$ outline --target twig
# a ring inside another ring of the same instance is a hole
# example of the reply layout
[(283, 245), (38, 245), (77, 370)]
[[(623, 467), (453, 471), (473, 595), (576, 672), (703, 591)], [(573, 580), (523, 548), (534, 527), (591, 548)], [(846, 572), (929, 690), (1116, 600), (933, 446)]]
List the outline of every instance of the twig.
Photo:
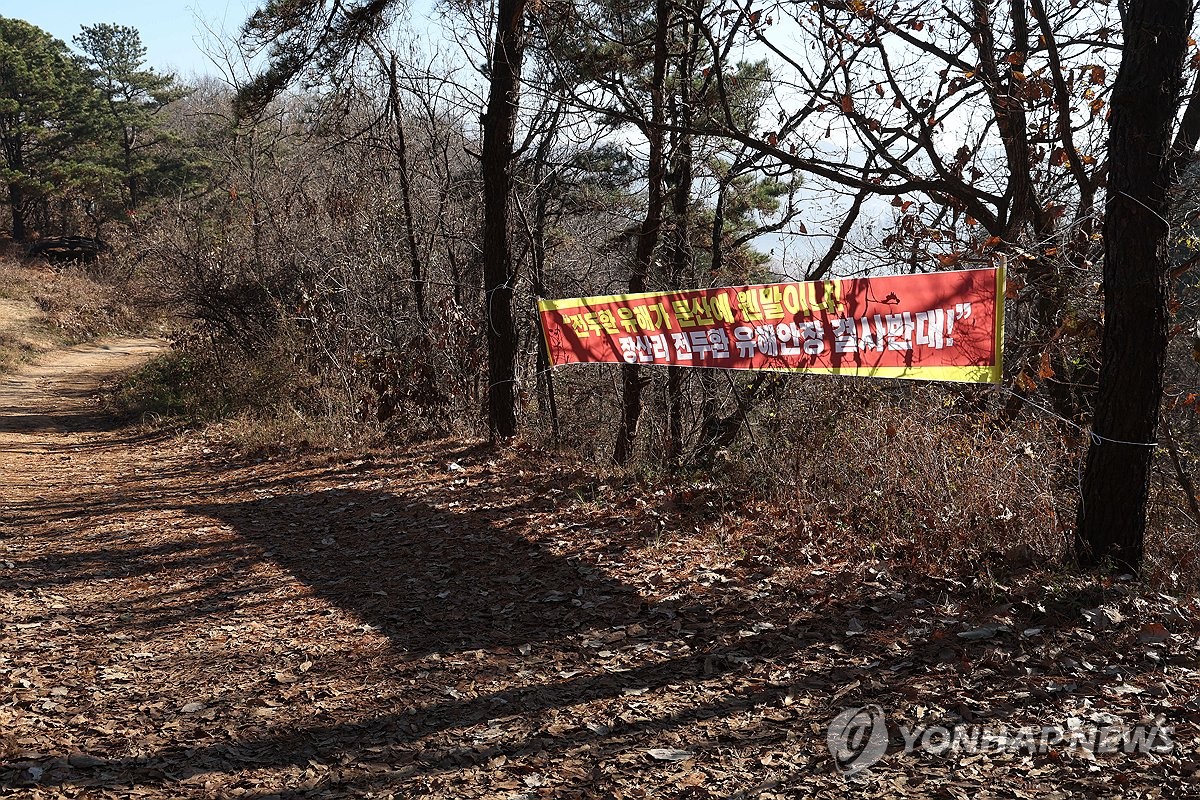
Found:
[(1165, 442), (1171, 462), (1182, 490), (1186, 496), (1193, 520), (1196, 524), (1200, 526), (1200, 502), (1198, 502), (1196, 490), (1189, 474), (1183, 467), (1175, 440), (1168, 420), (1164, 417), (1162, 426)]

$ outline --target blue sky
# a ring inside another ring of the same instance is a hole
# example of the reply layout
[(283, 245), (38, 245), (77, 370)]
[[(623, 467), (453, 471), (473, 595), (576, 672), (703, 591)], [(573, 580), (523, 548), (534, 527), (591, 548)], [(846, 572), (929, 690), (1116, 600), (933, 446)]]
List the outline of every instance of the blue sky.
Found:
[(162, 71), (175, 71), (182, 77), (215, 73), (215, 69), (203, 51), (204, 42), (211, 37), (204, 28), (235, 34), (244, 20), (257, 5), (256, 0), (120, 0), (116, 2), (98, 2), (85, 0), (0, 0), (0, 16), (22, 19), (40, 27), (68, 44), (81, 26), (99, 23), (114, 23), (132, 26), (138, 30), (148, 51), (147, 58), (150, 65)]

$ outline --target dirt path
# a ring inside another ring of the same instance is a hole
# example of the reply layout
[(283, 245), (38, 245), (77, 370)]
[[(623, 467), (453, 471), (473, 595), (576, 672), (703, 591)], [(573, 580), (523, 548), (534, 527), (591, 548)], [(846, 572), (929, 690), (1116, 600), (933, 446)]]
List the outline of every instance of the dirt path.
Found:
[[(42, 500), (63, 487), (73, 487), (80, 479), (80, 472), (90, 472), (95, 464), (74, 463), (75, 454), (104, 438), (120, 425), (99, 407), (98, 389), (163, 349), (164, 341), (147, 338), (125, 338), (80, 345), (69, 349), (52, 352), (12, 374), (0, 376), (0, 472), (4, 482), (0, 489), (0, 532), (6, 533), (0, 547), (9, 547), (8, 536), (13, 530), (13, 505), (32, 494)], [(109, 444), (119, 448), (119, 439)]]
[[(599, 480), (576, 465), (519, 449), (500, 454), (466, 442), (442, 442), (370, 459), (340, 453), (258, 462), (232, 459), (204, 433), (168, 434), (123, 426), (99, 413), (92, 399), (97, 384), (153, 352), (155, 342), (130, 340), (57, 353), (0, 388), (0, 797), (542, 798), (655, 798), (934, 797), (1098, 796), (1115, 785), (1131, 796), (1196, 797), (1199, 709), (1194, 608), (1155, 601), (1160, 614), (1123, 587), (1077, 593), (1065, 584), (969, 588), (949, 578), (918, 585), (871, 561), (785, 568), (776, 543), (698, 534), (685, 508), (705, 496), (636, 490)], [(1042, 726), (1067, 720), (1168, 718), (1180, 747), (1166, 754), (905, 754), (897, 733), (885, 758), (852, 784), (835, 772), (825, 733), (842, 708), (880, 705), (894, 722)], [(1079, 611), (1103, 603), (1115, 610), (1100, 633)]]
[[(164, 348), (164, 341), (150, 338), (124, 338), (80, 345), (48, 354), (12, 375), (0, 376), (0, 452), (30, 444), (42, 448), (56, 448), (75, 441), (88, 438), (88, 434), (110, 429), (114, 422), (97, 407), (95, 395), (100, 386), (143, 362)], [(66, 439), (55, 438), (66, 434)]]

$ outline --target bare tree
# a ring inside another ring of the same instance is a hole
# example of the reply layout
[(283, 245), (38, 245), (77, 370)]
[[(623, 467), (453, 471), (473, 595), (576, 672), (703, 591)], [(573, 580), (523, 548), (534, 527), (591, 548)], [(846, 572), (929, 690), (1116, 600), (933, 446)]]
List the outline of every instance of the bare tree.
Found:
[[(482, 249), (484, 292), (483, 326), (488, 347), (488, 424), (494, 438), (510, 438), (517, 430), (516, 360), (518, 351), (517, 334), (512, 315), (512, 297), (517, 271), (509, 248), (509, 211), (514, 133), (517, 123), (526, 37), (525, 0), (495, 0), (494, 37), (487, 64), (488, 88), (486, 110), (482, 117), (483, 138), (481, 156), (484, 202)], [(269, 0), (247, 21), (243, 35), (248, 45), (268, 48), (268, 64), (240, 94), (241, 107), (253, 111), (315, 66), (330, 70), (343, 69), (354, 63), (360, 47), (391, 22), (400, 4), (394, 1), (336, 4), (328, 10), (324, 3), (291, 3), (284, 0)], [(423, 293), (424, 281), (414, 280), (413, 291)]]
[[(1100, 249), (1095, 200), (1106, 173), (1103, 139), (1109, 68), (1119, 48), (1115, 7), (1083, 3), (1048, 8), (1043, 2), (960, 0), (935, 8), (914, 1), (884, 5), (861, 0), (725, 8), (705, 18), (718, 94), (729, 97), (733, 60), (745, 46), (764, 49), (773, 55), (773, 104), (749, 124), (739, 121), (730, 104), (696, 125), (705, 132), (726, 136), (808, 177), (815, 185), (841, 186), (855, 194), (852, 211), (873, 197), (888, 199), (896, 210), (895, 230), (880, 243), (911, 270), (935, 270), (990, 260), (992, 252), (1008, 252), (1019, 301), (1010, 318), (1010, 365), (1017, 393), (1028, 393), (1044, 378), (1064, 412), (1074, 413), (1071, 386), (1095, 380), (1089, 360), (1065, 358), (1067, 339), (1086, 335), (1098, 309), (1082, 303)], [(776, 39), (772, 22), (787, 17), (786, 36), (800, 32), (801, 48)], [(1044, 356), (1057, 343), (1053, 365)]]

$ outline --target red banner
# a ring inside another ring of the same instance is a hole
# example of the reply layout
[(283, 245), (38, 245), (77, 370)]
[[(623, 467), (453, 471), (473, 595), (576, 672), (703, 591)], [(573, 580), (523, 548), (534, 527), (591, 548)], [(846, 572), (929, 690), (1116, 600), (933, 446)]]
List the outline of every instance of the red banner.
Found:
[(946, 381), (998, 383), (1001, 378), (1004, 281), (1004, 269), (983, 269), (914, 275), (890, 276), (538, 301), (545, 341), (552, 365), (576, 363), (616, 363), (805, 372)]

